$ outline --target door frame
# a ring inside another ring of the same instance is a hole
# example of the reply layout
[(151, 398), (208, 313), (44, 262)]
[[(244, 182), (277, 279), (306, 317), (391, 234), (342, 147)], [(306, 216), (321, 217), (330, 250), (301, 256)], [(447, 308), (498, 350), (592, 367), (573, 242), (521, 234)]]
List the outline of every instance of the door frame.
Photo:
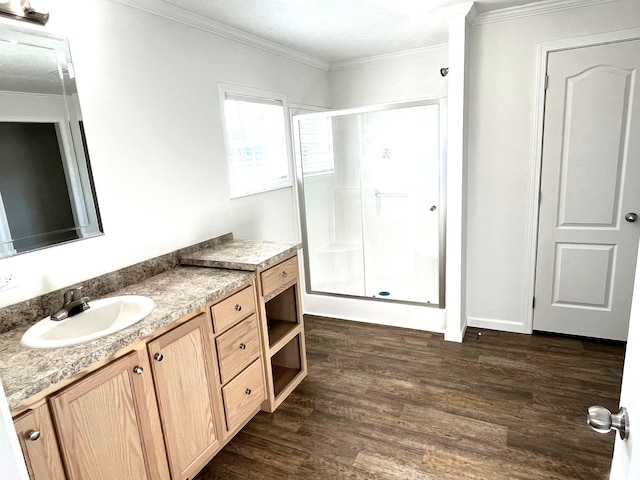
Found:
[(542, 149), (546, 92), (545, 87), (549, 53), (560, 51), (640, 39), (640, 28), (634, 28), (617, 31), (578, 37), (541, 43), (537, 45), (535, 103), (533, 113), (534, 132), (533, 143), (533, 153), (530, 189), (528, 235), (527, 261), (526, 261), (524, 302), (523, 309), (525, 316), (523, 326), (523, 333), (532, 333), (534, 311), (533, 307), (536, 277), (536, 266), (538, 242), (539, 207), (542, 169)]

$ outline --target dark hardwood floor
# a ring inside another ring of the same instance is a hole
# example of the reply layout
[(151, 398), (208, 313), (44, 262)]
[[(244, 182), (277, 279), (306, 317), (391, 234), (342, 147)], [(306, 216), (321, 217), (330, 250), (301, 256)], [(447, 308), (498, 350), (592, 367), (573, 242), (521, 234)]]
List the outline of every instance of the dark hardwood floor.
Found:
[(462, 344), (445, 342), (439, 334), (305, 316), (309, 376), (274, 414), (259, 413), (205, 468), (194, 480), (230, 479), (589, 479), (608, 479), (614, 435), (598, 435), (585, 425), (586, 408), (595, 404), (617, 409), (622, 371), (624, 345), (542, 335), (522, 335), (469, 328)]

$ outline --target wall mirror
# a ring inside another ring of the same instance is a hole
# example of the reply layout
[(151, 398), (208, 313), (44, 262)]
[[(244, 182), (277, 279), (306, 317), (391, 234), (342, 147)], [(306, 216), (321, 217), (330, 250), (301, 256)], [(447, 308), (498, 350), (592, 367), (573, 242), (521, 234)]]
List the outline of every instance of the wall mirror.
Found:
[(91, 171), (82, 118), (67, 39), (61, 36), (0, 23), (0, 258), (103, 234)]

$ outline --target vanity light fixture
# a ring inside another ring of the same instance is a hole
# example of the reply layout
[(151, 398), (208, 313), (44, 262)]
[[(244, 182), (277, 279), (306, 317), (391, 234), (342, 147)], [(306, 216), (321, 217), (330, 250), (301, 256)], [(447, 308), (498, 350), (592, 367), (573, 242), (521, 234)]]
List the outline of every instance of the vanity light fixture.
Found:
[(39, 5), (43, 2), (34, 0), (0, 0), (0, 15), (6, 16), (15, 19), (28, 21), (45, 25), (49, 18), (49, 12), (39, 11), (37, 9), (43, 9)]

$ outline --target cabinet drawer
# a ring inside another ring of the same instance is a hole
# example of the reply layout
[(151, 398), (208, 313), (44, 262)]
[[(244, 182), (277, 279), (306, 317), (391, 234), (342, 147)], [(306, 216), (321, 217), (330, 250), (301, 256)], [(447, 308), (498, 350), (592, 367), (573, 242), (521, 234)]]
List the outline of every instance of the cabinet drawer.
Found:
[(250, 415), (258, 409), (265, 398), (265, 393), (263, 377), (263, 367), (260, 359), (254, 361), (251, 365), (225, 386), (222, 388), (227, 426), (230, 432), (247, 420)]
[(216, 343), (221, 380), (222, 385), (226, 383), (236, 375), (243, 370), (254, 360), (260, 356), (260, 346), (257, 320), (257, 316), (254, 314), (249, 317), (223, 334), (216, 338)]
[(220, 333), (240, 320), (255, 312), (255, 300), (253, 287), (249, 286), (239, 292), (216, 304), (211, 309), (215, 332)]
[(270, 268), (261, 273), (262, 296), (267, 296), (271, 293), (279, 290), (297, 280), (298, 276), (298, 263), (297, 256), (295, 256)]

